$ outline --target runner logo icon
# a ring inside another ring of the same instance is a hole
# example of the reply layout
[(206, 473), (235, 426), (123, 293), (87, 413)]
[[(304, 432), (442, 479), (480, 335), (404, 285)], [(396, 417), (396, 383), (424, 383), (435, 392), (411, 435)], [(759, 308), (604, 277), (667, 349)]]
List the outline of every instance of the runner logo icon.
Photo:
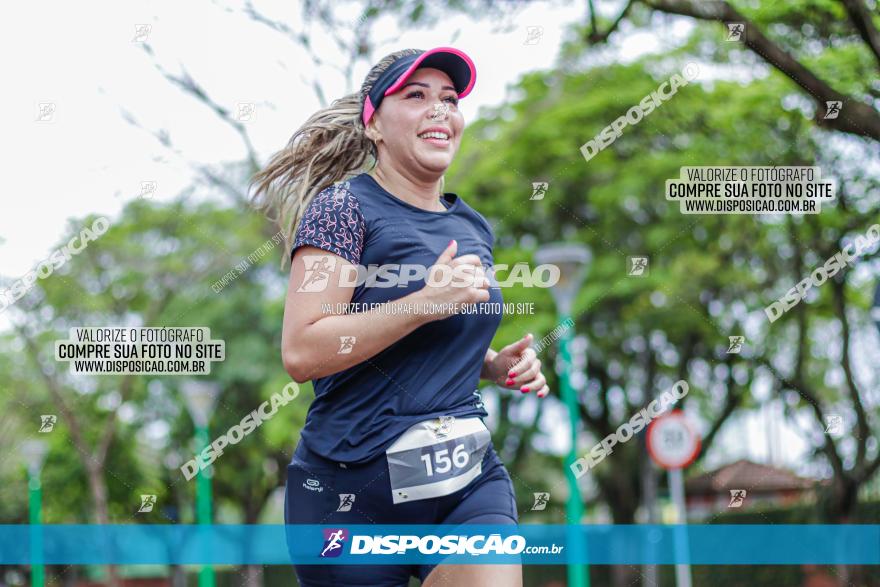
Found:
[(355, 494), (339, 494), (340, 503), (338, 507), (337, 512), (344, 512), (351, 511), (353, 504), (355, 500)]
[(343, 544), (348, 536), (348, 532), (344, 529), (324, 529), (324, 547), (320, 554), (321, 558), (339, 557), (343, 550)]

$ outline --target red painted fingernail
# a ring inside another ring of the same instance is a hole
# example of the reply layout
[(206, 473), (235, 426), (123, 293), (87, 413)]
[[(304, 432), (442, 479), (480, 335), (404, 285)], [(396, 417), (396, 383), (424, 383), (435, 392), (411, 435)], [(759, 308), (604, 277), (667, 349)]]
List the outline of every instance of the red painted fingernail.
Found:
[(523, 393), (527, 393), (530, 391), (529, 387), (524, 386), (524, 387), (521, 388), (521, 392)]
[(516, 376), (516, 373), (514, 371), (510, 371), (508, 377), (512, 378)]
[(514, 383), (513, 379), (509, 379), (506, 381), (506, 385), (512, 385)]

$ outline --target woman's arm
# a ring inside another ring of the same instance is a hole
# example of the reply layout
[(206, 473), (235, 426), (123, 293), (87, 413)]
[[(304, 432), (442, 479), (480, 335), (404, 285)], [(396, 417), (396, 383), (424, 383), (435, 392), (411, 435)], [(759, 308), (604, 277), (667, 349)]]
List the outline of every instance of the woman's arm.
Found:
[[(339, 276), (345, 266), (352, 265), (346, 259), (313, 246), (303, 246), (298, 248), (293, 258), (285, 306), (282, 337), (282, 358), (285, 368), (294, 380), (299, 383), (336, 373), (366, 360), (426, 323), (439, 317), (402, 311), (394, 312), (392, 307), (421, 303), (421, 292), (416, 292), (393, 301), (384, 303), (369, 311), (349, 314), (337, 314), (336, 306), (343, 306), (351, 301), (355, 286), (340, 286)], [(329, 258), (328, 265), (336, 267), (326, 275), (326, 286), (319, 291), (297, 292), (305, 277), (304, 255), (310, 255), (309, 263), (323, 255)], [(349, 352), (343, 352), (343, 338), (352, 343)], [(329, 304), (334, 313), (325, 313), (321, 307)]]
[[(488, 301), (490, 285), (477, 255), (469, 253), (456, 258), (457, 244), (453, 239), (428, 271), (427, 282), (433, 285), (392, 301), (386, 302), (369, 311), (343, 314), (333, 309), (351, 302), (355, 286), (342, 285), (339, 278), (345, 268), (353, 265), (345, 258), (310, 245), (298, 247), (294, 255), (285, 306), (282, 340), (282, 359), (286, 369), (297, 383), (335, 373), (365, 361), (426, 323), (443, 319), (458, 312), (464, 306)], [(301, 291), (306, 272), (304, 257), (309, 255), (309, 291)], [(452, 279), (443, 284), (435, 283), (443, 270), (452, 271)], [(315, 270), (323, 264), (326, 270), (321, 272)], [(324, 306), (329, 306), (331, 311), (325, 311)], [(313, 291), (319, 285), (321, 291)]]

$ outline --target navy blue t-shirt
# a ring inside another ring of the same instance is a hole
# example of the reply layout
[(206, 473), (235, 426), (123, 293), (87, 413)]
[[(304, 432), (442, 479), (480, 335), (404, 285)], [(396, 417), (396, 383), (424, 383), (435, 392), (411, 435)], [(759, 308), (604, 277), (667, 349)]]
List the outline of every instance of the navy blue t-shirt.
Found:
[[(479, 304), (484, 312), (455, 315), (425, 324), (363, 362), (336, 373), (313, 380), (316, 398), (310, 406), (301, 438), (310, 450), (338, 462), (364, 462), (383, 452), (400, 434), (417, 422), (442, 415), (487, 417), (477, 390), (484, 358), (503, 316), (503, 299), (499, 286), (489, 288), (490, 300)], [(429, 268), (453, 238), (458, 242), (456, 255), (477, 254), (485, 267), (493, 265), (494, 234), (486, 219), (454, 193), (444, 193), (446, 212), (424, 210), (406, 202), (386, 191), (366, 172), (318, 192), (308, 206), (294, 239), (291, 255), (302, 245), (311, 245), (343, 257), (355, 265), (419, 264)], [(408, 295), (425, 287), (424, 279), (410, 278), (407, 286), (377, 287), (355, 286), (351, 302), (358, 311)]]

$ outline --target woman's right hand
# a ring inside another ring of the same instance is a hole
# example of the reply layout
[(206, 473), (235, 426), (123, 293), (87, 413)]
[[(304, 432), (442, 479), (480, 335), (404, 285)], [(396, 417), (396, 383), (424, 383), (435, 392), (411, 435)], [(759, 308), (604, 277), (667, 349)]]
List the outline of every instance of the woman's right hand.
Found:
[(478, 255), (468, 254), (455, 258), (458, 243), (453, 239), (427, 272), (426, 285), (417, 293), (418, 303), (427, 305), (427, 312), (430, 320), (439, 320), (463, 311), (464, 305), (486, 302), (490, 299), (489, 289), (490, 284)]

